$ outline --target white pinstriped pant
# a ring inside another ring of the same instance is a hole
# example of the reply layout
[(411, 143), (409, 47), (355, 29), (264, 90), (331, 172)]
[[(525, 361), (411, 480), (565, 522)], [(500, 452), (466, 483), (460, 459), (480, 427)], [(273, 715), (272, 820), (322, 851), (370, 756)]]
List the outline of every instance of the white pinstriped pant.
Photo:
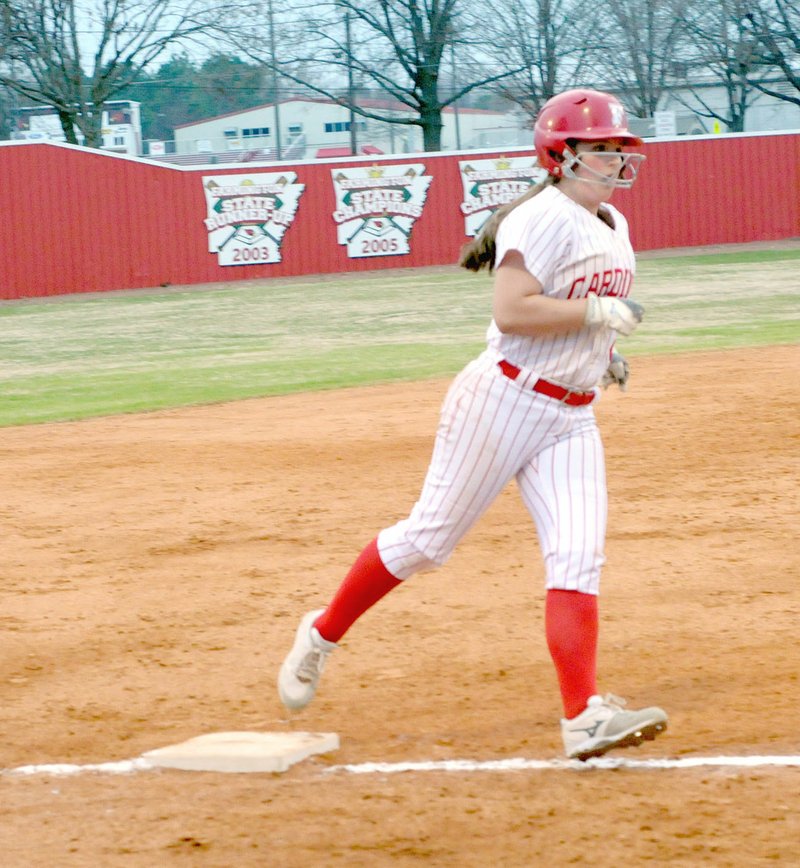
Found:
[(443, 403), (433, 454), (420, 497), (408, 517), (378, 535), (378, 551), (387, 570), (400, 580), (420, 571), (443, 565), (456, 546), (512, 478), (516, 479), (524, 504), (534, 520), (546, 569), (546, 587), (597, 594), (604, 553), (607, 513), (607, 492), (603, 449), (592, 406), (572, 407), (525, 387), (522, 374), (515, 382), (501, 374), (494, 353), (487, 351), (472, 362), (455, 378)]

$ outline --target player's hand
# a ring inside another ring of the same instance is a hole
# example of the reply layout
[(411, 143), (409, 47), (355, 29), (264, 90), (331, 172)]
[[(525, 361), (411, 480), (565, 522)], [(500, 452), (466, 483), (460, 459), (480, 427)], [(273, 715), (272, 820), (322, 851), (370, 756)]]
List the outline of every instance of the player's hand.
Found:
[(617, 384), (622, 392), (627, 391), (627, 384), (630, 374), (630, 368), (626, 358), (616, 351), (613, 351), (611, 357), (609, 365), (601, 380), (601, 386), (605, 389), (612, 385)]
[(626, 336), (631, 334), (642, 320), (644, 312), (644, 308), (632, 299), (609, 296), (600, 297), (590, 292), (587, 296), (587, 305), (584, 323), (591, 327), (601, 327), (614, 330), (621, 334)]

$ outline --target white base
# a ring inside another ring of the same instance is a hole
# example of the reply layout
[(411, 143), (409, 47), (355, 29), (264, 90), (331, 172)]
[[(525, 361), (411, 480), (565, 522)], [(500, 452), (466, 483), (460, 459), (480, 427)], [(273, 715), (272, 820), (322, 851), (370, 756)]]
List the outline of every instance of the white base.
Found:
[(339, 748), (339, 739), (336, 733), (278, 732), (218, 732), (199, 736), (178, 744), (152, 750), (141, 756), (150, 766), (194, 771), (233, 772), (284, 772), (292, 765), (313, 755), (327, 753)]

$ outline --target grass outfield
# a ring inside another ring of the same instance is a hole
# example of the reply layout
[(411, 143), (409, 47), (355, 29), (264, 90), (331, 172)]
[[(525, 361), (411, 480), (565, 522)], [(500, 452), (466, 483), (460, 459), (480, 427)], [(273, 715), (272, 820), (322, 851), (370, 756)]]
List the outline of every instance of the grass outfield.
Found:
[[(491, 305), (491, 279), (454, 268), (379, 271), (321, 277), (258, 281), (159, 291), (123, 292), (0, 303), (0, 426), (84, 418), (309, 390), (452, 375), (482, 348)], [(646, 320), (636, 334), (619, 343), (627, 355), (800, 342), (800, 248), (699, 255), (641, 257), (634, 295), (646, 306)]]

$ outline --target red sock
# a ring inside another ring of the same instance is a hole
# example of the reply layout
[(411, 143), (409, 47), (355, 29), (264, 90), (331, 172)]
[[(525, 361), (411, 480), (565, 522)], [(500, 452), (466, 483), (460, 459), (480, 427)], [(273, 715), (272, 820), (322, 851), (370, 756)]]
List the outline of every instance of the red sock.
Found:
[(550, 589), (546, 597), (545, 626), (547, 644), (557, 672), (565, 715), (569, 719), (584, 711), (589, 697), (597, 693), (596, 678), (597, 645), (598, 635), (598, 603), (597, 596), (578, 592)]
[(380, 558), (376, 538), (363, 550), (338, 589), (333, 599), (323, 614), (316, 620), (314, 625), (325, 640), (337, 642), (357, 619), (391, 590), (402, 582), (388, 572)]

